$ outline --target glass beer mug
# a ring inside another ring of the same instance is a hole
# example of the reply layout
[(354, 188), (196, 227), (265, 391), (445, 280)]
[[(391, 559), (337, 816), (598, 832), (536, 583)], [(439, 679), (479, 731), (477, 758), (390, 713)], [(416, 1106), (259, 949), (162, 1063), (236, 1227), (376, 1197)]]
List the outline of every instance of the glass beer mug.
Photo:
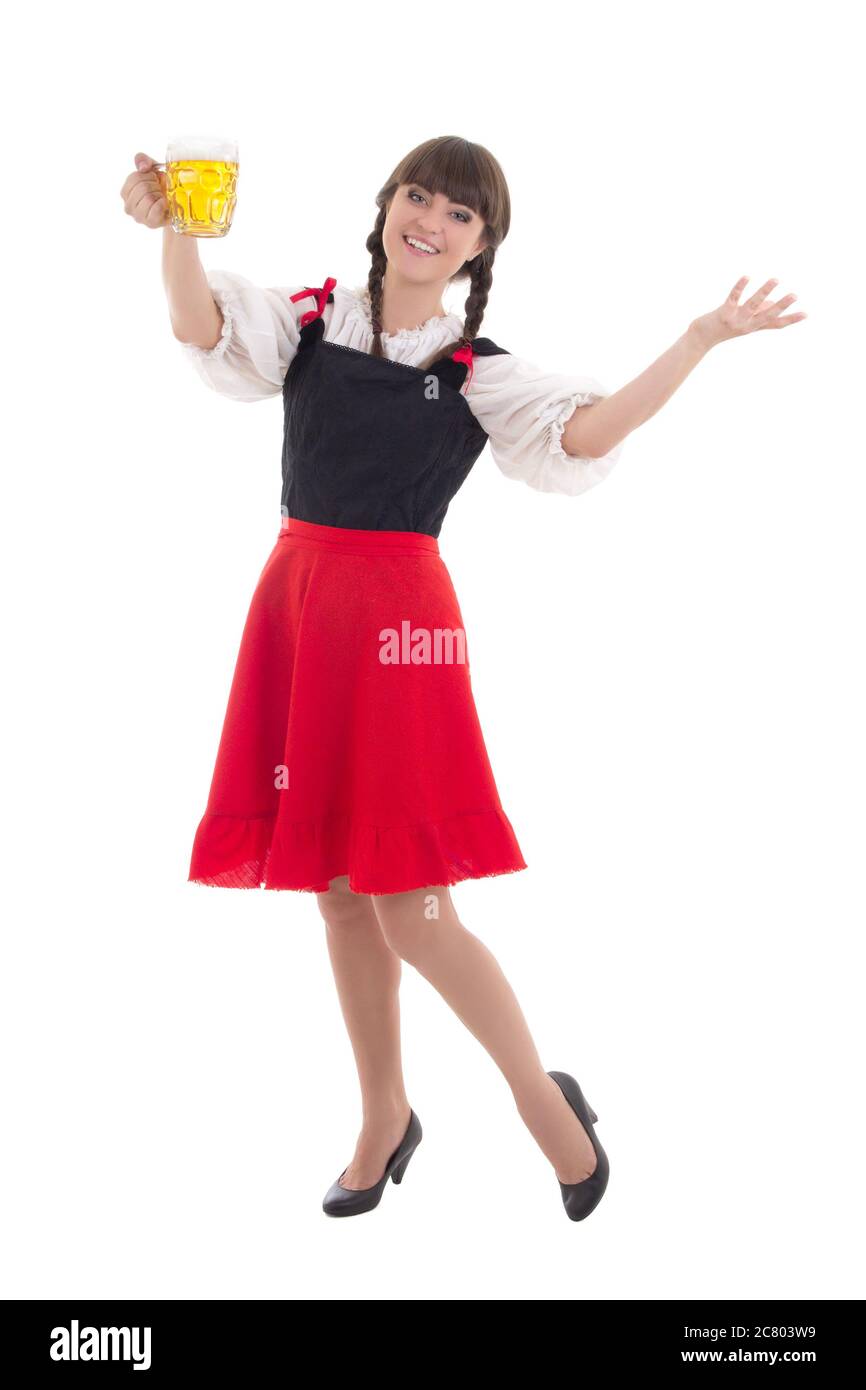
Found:
[(220, 137), (198, 136), (180, 136), (169, 141), (164, 166), (166, 189), (171, 225), (177, 233), (202, 237), (223, 237), (229, 232), (235, 208), (238, 173), (238, 147), (235, 141)]

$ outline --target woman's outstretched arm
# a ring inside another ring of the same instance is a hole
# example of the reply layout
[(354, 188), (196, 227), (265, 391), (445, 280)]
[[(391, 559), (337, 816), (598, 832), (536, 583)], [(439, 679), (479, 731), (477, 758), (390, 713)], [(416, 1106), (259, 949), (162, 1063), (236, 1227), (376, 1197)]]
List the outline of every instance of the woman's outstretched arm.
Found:
[(172, 328), (175, 336), (179, 341), (210, 349), (220, 340), (223, 323), (223, 316), (212, 295), (205, 271), (200, 261), (196, 237), (177, 233), (168, 223), (164, 229), (162, 272)]
[(779, 281), (770, 279), (749, 299), (741, 305), (739, 299), (749, 277), (742, 277), (719, 308), (695, 319), (677, 341), (642, 373), (619, 390), (601, 400), (576, 408), (563, 429), (562, 446), (568, 454), (587, 458), (602, 457), (659, 410), (711, 348), (726, 340), (766, 328), (779, 328), (806, 318), (805, 312), (782, 316), (780, 312), (796, 299), (796, 295), (788, 295), (774, 303), (766, 297)]

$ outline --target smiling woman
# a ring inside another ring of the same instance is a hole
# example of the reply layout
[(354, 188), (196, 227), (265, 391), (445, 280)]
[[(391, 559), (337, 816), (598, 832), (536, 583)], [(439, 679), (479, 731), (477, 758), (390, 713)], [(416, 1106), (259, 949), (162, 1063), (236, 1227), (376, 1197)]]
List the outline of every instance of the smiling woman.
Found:
[(373, 356), (382, 355), (379, 335), (408, 325), (403, 318), (421, 322), (433, 314), (443, 314), (441, 295), (448, 285), (465, 279), (471, 283), (463, 331), (454, 348), (468, 344), (478, 333), (492, 277), (490, 273), (496, 248), (507, 234), (510, 223), (510, 195), (500, 165), (486, 149), (455, 138), (445, 137), (426, 142), (404, 158), (375, 197), (379, 212), (366, 246), (372, 256), (368, 281), (373, 332)]
[[(554, 1166), (568, 1217), (579, 1221), (595, 1208), (607, 1185), (608, 1159), (590, 1132), (597, 1117), (568, 1073), (544, 1071), (516, 1000), (494, 959), (458, 921), (447, 888), (462, 881), (514, 873), (527, 866), (494, 777), (471, 687), (471, 642), (437, 540), (448, 508), (488, 442), (500, 471), (540, 491), (578, 494), (605, 478), (619, 450), (597, 459), (568, 456), (562, 438), (574, 411), (606, 396), (592, 377), (551, 373), (480, 334), (496, 250), (510, 227), (510, 200), (502, 169), (484, 147), (444, 136), (408, 154), (377, 195), (378, 214), (367, 244), (372, 259), (366, 286), (351, 289), (329, 276), (320, 284), (263, 289), (231, 271), (210, 271), (207, 281), (223, 321), (212, 347), (183, 344), (191, 362), (214, 390), (246, 402), (281, 394), (283, 405), (281, 528), (255, 588), (243, 631), (207, 803), (192, 846), (189, 879), (209, 886), (316, 892), (357, 1058), (370, 1140), (332, 1186), (323, 1205), (330, 1215), (349, 1215), (377, 1204), (389, 1173), (398, 1182), (422, 1131), (404, 1093), (398, 1039), (385, 1020), (395, 1017), (399, 956), (425, 973), (503, 1069), (521, 1116)], [(382, 660), (382, 633), (403, 633), (410, 622), (412, 633), (460, 634), (461, 660)], [(461, 280), (469, 282), (463, 315), (444, 311), (443, 294)], [(440, 906), (434, 924), (421, 907), (432, 896)], [(364, 1006), (365, 978), (376, 993), (376, 1010)]]

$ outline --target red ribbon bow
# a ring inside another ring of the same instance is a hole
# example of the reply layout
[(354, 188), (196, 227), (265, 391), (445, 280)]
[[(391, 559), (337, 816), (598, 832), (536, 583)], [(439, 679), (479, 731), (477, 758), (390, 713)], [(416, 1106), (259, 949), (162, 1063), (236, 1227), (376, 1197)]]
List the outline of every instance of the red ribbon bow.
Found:
[(473, 350), (471, 344), (467, 343), (452, 354), (452, 360), (466, 364), (468, 368), (468, 373), (466, 378), (465, 385), (467, 388), (471, 381), (474, 367), (473, 360)]
[(311, 294), (316, 296), (317, 302), (317, 307), (306, 312), (301, 317), (300, 326), (303, 327), (322, 313), (331, 291), (336, 284), (336, 279), (328, 276), (323, 287), (319, 288), (313, 288), (307, 287), (302, 291), (290, 296), (290, 301), (295, 302)]

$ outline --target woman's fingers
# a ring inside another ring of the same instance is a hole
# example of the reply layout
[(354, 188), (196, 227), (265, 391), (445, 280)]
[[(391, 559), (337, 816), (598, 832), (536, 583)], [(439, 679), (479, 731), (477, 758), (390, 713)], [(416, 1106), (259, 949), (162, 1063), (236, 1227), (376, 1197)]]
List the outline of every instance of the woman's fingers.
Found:
[(738, 305), (739, 297), (748, 281), (748, 276), (742, 276), (733, 287), (728, 297), (728, 301)]
[(150, 228), (158, 228), (168, 221), (169, 215), (164, 174), (158, 169), (151, 157), (140, 152), (135, 156), (136, 170), (127, 177), (121, 189), (125, 212), (135, 220)]
[(776, 328), (788, 325), (806, 318), (807, 314), (804, 312), (799, 312), (794, 314), (770, 319), (763, 327), (770, 328)]
[(759, 310), (766, 301), (770, 291), (778, 285), (779, 281), (776, 279), (770, 279), (746, 301), (743, 307), (747, 308), (754, 312)]
[(734, 305), (735, 314), (729, 321), (735, 325), (739, 323), (741, 332), (757, 328), (772, 328), (785, 326), (800, 321), (808, 315), (804, 312), (782, 316), (782, 310), (790, 306), (797, 298), (796, 294), (789, 294), (774, 302), (769, 297), (770, 292), (779, 284), (778, 278), (770, 278), (742, 304), (739, 303), (739, 297), (748, 280), (746, 275), (739, 279), (729, 295), (727, 303)]
[(807, 316), (804, 311), (789, 315), (782, 315), (782, 310), (788, 307), (797, 299), (797, 295), (792, 293), (784, 296), (778, 301), (770, 305), (765, 316), (765, 321), (760, 327), (775, 328), (785, 326), (801, 320)]

